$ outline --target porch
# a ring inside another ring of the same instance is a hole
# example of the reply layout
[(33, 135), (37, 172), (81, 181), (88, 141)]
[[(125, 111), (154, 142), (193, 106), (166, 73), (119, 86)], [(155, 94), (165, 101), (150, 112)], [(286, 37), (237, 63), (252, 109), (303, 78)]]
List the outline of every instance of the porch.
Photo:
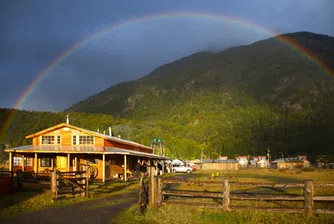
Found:
[(160, 169), (164, 170), (164, 162), (168, 157), (148, 153), (109, 147), (77, 147), (73, 146), (69, 147), (49, 146), (47, 148), (44, 146), (33, 146), (33, 149), (20, 147), (5, 150), (9, 153), (9, 171), (21, 171), (26, 175), (28, 172), (33, 177), (50, 175), (51, 171), (55, 169), (63, 172), (80, 171), (90, 169), (91, 179), (104, 182), (107, 180), (119, 180), (126, 181), (130, 178), (134, 177), (140, 173), (138, 172), (146, 172), (146, 166), (150, 164), (154, 164), (158, 170), (158, 163), (161, 164)]

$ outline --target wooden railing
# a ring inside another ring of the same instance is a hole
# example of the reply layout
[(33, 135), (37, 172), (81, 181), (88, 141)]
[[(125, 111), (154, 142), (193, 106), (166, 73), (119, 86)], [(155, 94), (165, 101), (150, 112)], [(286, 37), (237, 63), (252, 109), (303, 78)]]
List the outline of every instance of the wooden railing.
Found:
[[(308, 217), (312, 216), (315, 213), (319, 213), (334, 214), (334, 210), (326, 209), (314, 209), (314, 202), (334, 202), (334, 196), (314, 196), (314, 187), (334, 187), (334, 184), (315, 184), (310, 180), (304, 180), (304, 184), (272, 184), (250, 183), (229, 183), (228, 179), (224, 179), (222, 182), (214, 181), (193, 181), (171, 180), (155, 177), (151, 179), (149, 185), (151, 189), (149, 190), (150, 196), (150, 202), (154, 207), (163, 204), (171, 204), (194, 205), (198, 207), (221, 207), (222, 211), (241, 210), (249, 210), (266, 211), (279, 212), (300, 213), (304, 213)], [(235, 186), (248, 186), (272, 188), (303, 188), (303, 196), (289, 195), (266, 194), (262, 193), (249, 193), (251, 192), (239, 193), (230, 190), (230, 185)], [(303, 209), (282, 208), (262, 207), (253, 207), (230, 206), (230, 200), (249, 201), (303, 201)], [(195, 191), (177, 190), (172, 190), (166, 189), (167, 185), (170, 188), (172, 184), (205, 185), (222, 185), (222, 192)], [(222, 200), (221, 204), (201, 204), (187, 203), (183, 201), (168, 200), (169, 196), (200, 198), (213, 198)]]

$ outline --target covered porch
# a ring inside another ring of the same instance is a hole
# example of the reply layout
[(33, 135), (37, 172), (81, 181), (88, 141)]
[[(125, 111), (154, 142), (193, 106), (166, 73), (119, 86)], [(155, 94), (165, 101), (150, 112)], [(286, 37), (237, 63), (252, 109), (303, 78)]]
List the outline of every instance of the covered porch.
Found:
[(43, 174), (46, 176), (51, 173), (51, 171), (55, 169), (63, 172), (78, 171), (89, 169), (91, 170), (91, 179), (104, 182), (108, 180), (119, 180), (126, 181), (130, 178), (138, 177), (139, 172), (146, 172), (146, 166), (155, 166), (158, 174), (160, 169), (163, 174), (165, 170), (164, 161), (170, 159), (168, 157), (147, 153), (111, 147), (85, 146), (39, 146), (31, 145), (8, 149), (4, 150), (9, 153), (9, 171), (17, 171), (30, 172), (34, 177), (34, 174)]

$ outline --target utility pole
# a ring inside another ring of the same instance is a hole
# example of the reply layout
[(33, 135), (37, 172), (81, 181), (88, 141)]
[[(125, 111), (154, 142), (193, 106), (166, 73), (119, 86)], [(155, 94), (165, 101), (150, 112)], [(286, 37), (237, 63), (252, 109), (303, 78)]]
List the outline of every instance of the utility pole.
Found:
[(270, 148), (269, 150), (270, 147), (267, 148), (268, 152), (267, 150), (268, 164), (268, 169), (270, 165)]

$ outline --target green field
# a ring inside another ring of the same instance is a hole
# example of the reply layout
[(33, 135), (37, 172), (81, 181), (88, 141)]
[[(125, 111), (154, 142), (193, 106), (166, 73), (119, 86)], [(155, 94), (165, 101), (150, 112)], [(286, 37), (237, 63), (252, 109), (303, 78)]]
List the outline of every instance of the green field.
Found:
[[(153, 208), (149, 207), (144, 215), (140, 215), (136, 214), (136, 205), (122, 213), (111, 222), (116, 223), (157, 223), (161, 224), (166, 223), (334, 223), (334, 215), (322, 214), (317, 214), (310, 218), (306, 218), (303, 214), (299, 214), (275, 212), (247, 211), (240, 211), (222, 212), (217, 199), (195, 199), (189, 198), (169, 197), (167, 201), (173, 201), (181, 203), (180, 205), (163, 205), (158, 208)], [(190, 177), (194, 180), (213, 180), (220, 181), (224, 178), (228, 178), (230, 182), (278, 183), (301, 183), (306, 179), (311, 179), (315, 184), (320, 183), (334, 183), (334, 170), (299, 171), (295, 170), (241, 170), (230, 172), (209, 172), (199, 173)], [(238, 192), (261, 193), (279, 195), (290, 195), (303, 196), (303, 188), (292, 188), (280, 189), (246, 186), (231, 186), (231, 192)], [(274, 208), (303, 208), (303, 202), (279, 201), (272, 202), (258, 201), (237, 201), (231, 200), (231, 206), (271, 207)], [(215, 192), (221, 191), (222, 187), (218, 185), (208, 185), (200, 186), (184, 184), (179, 184), (171, 188), (177, 190), (185, 190)], [(334, 196), (334, 187), (315, 187), (315, 196), (327, 195)], [(315, 202), (314, 205), (316, 209), (334, 209), (334, 203), (326, 202)], [(217, 204), (217, 208), (202, 208), (195, 205), (204, 203)], [(193, 204), (195, 206), (186, 206), (181, 204)]]

